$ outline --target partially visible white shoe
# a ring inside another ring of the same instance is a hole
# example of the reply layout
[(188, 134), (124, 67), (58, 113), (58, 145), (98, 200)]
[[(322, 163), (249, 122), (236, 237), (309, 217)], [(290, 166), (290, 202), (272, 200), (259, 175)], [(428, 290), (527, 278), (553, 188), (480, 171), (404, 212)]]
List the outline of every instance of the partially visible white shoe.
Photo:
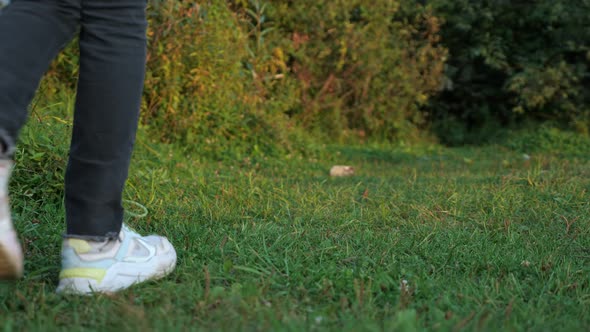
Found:
[(62, 270), (59, 277), (58, 293), (88, 294), (95, 293), (110, 293), (118, 291), (144, 281), (161, 278), (173, 271), (176, 264), (176, 253), (170, 242), (164, 237), (154, 235), (142, 237), (124, 224), (118, 238), (102, 242), (71, 238), (64, 239), (62, 249)]
[(14, 279), (22, 277), (23, 271), (23, 255), (16, 231), (14, 229), (12, 222), (8, 196), (8, 183), (12, 168), (12, 161), (8, 160), (0, 159), (0, 279)]

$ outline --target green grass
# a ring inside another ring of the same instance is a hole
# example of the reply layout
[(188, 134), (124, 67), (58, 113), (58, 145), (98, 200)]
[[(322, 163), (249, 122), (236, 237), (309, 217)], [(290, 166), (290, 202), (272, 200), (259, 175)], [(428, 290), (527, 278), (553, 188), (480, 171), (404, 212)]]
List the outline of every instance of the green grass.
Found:
[[(61, 235), (64, 229), (61, 179), (67, 151), (68, 117), (57, 113), (56, 117), (33, 118), (23, 133), (17, 168), (11, 185), (15, 220), (26, 250), (26, 277), (21, 281), (0, 285), (0, 331), (92, 330), (282, 330), (391, 331), (504, 330), (569, 331), (590, 329), (590, 157), (535, 151), (527, 161), (520, 152), (502, 146), (450, 149), (435, 146), (408, 148), (327, 146), (315, 158), (296, 157), (218, 162), (187, 155), (182, 148), (160, 144), (141, 130), (125, 198), (147, 205), (150, 212), (146, 218), (127, 221), (140, 232), (166, 234), (176, 246), (179, 258), (177, 270), (165, 280), (137, 286), (113, 296), (76, 297), (55, 295)], [(328, 178), (328, 169), (334, 164), (350, 164), (357, 168), (356, 176), (348, 178)]]

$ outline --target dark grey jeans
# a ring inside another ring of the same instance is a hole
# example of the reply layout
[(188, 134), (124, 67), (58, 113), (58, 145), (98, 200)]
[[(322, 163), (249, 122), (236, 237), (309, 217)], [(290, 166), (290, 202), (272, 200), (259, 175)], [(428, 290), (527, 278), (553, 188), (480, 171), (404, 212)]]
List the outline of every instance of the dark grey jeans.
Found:
[(15, 0), (0, 12), (0, 140), (5, 158), (9, 156), (19, 131), (27, 117), (27, 109), (42, 76), (57, 53), (79, 32), (80, 68), (69, 162), (67, 167), (65, 189), (67, 236), (101, 239), (116, 237), (120, 230), (123, 218), (122, 191), (126, 180), (137, 127), (145, 70), (146, 48), (146, 0)]

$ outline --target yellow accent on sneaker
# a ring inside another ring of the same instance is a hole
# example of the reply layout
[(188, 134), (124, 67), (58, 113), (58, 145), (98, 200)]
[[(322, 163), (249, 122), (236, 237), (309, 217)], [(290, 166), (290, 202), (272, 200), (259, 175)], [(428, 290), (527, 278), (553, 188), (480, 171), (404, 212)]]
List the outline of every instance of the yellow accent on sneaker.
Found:
[(73, 268), (69, 269), (65, 269), (60, 272), (59, 279), (76, 278), (95, 279), (99, 284), (103, 280), (106, 274), (106, 270), (102, 269), (90, 268)]
[(89, 243), (85, 241), (80, 239), (69, 239), (68, 242), (69, 246), (72, 247), (77, 254), (84, 254), (89, 252), (93, 249), (92, 248)]

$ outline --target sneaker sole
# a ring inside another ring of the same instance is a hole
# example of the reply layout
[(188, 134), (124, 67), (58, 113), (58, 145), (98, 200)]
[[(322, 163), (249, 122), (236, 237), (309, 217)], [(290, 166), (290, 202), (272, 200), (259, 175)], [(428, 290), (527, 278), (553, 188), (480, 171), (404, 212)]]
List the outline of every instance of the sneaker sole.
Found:
[(143, 283), (151, 281), (156, 281), (169, 275), (174, 270), (174, 266), (173, 266), (163, 272), (149, 277), (142, 277), (128, 284), (115, 287), (107, 287), (98, 285), (95, 280), (79, 278), (62, 279), (59, 284), (56, 290), (56, 294), (77, 295), (88, 296), (98, 294), (113, 294)]

